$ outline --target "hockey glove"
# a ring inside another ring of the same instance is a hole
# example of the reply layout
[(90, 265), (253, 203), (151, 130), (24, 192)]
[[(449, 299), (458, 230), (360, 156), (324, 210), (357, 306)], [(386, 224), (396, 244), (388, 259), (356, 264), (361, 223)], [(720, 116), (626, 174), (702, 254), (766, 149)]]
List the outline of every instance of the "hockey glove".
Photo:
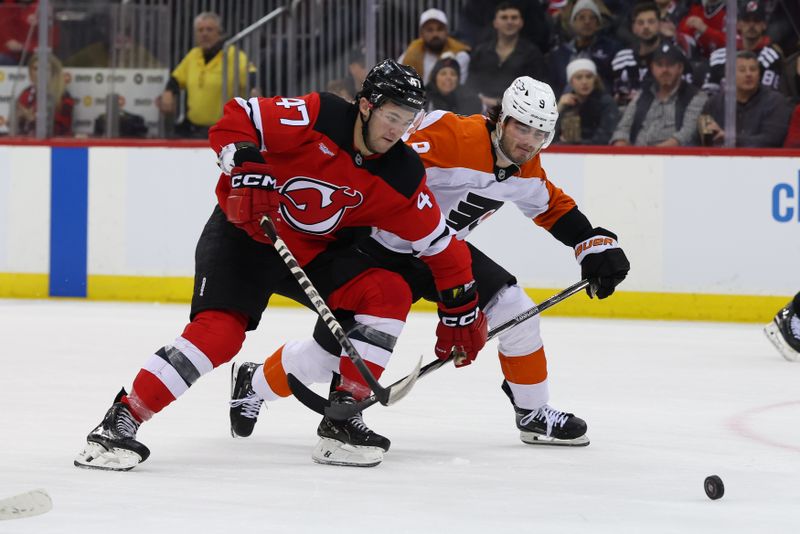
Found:
[(435, 347), (435, 354), (440, 359), (446, 359), (453, 354), (456, 367), (470, 365), (487, 341), (488, 331), (488, 325), (485, 315), (478, 307), (478, 298), (473, 283), (442, 292), (438, 311), (440, 320), (436, 330), (437, 341)]
[(581, 266), (582, 278), (589, 280), (590, 286), (586, 289), (589, 296), (595, 295), (601, 300), (613, 294), (616, 286), (626, 278), (630, 268), (630, 264), (625, 254), (618, 244), (616, 235), (608, 230), (599, 227), (594, 229), (575, 246), (575, 256)]
[(262, 216), (266, 215), (274, 219), (278, 213), (280, 193), (276, 190), (276, 182), (272, 174), (272, 166), (266, 163), (258, 163), (247, 161), (238, 165), (231, 170), (231, 190), (226, 200), (225, 212), (229, 221), (245, 231), (255, 240), (266, 243), (271, 245), (271, 240), (265, 235), (259, 224)]

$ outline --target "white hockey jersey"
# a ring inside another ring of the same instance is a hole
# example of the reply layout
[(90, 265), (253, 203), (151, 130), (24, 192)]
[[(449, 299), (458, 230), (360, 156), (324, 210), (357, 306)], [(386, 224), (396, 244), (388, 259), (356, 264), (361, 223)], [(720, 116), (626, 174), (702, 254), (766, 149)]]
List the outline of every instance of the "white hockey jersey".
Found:
[[(426, 116), (418, 128), (406, 141), (420, 156), (426, 169), (428, 185), (446, 218), (448, 225), (461, 241), (473, 230), (507, 202), (513, 202), (524, 215), (547, 230), (563, 215), (576, 206), (574, 200), (548, 180), (538, 155), (519, 168), (515, 166), (505, 169), (496, 167), (491, 148), (490, 130), (487, 126), (487, 118), (478, 114), (466, 117), (443, 111), (434, 111)], [(400, 252), (413, 252), (407, 242), (388, 232), (375, 230), (372, 236), (388, 248)]]

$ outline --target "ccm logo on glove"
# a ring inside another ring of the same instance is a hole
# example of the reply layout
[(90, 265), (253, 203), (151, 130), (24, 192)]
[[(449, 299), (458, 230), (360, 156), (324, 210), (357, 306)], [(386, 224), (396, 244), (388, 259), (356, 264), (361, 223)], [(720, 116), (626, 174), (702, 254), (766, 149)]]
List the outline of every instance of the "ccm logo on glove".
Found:
[(460, 316), (446, 315), (442, 314), (440, 319), (441, 323), (448, 327), (455, 327), (466, 326), (474, 322), (477, 318), (480, 310), (476, 308), (470, 312)]
[(275, 178), (269, 175), (263, 174), (236, 174), (231, 176), (231, 185), (232, 189), (247, 187), (264, 188), (262, 189), (275, 190), (276, 188), (277, 182)]

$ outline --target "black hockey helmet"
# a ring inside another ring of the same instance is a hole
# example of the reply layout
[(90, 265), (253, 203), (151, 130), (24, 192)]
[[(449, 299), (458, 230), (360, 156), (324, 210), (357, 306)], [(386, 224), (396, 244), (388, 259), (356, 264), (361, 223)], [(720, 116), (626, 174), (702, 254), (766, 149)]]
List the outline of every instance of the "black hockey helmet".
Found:
[(424, 109), (425, 99), (425, 92), (421, 78), (414, 68), (400, 64), (392, 59), (385, 59), (373, 67), (366, 76), (361, 89), (356, 98), (365, 97), (375, 108), (379, 107), (387, 100), (391, 100), (397, 104), (411, 108), (418, 111)]

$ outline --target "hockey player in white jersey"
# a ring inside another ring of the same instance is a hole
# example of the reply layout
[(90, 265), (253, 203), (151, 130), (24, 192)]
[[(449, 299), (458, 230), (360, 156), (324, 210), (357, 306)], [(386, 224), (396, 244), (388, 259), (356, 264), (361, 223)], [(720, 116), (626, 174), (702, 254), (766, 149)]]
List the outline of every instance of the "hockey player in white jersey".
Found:
[[(572, 199), (548, 180), (538, 154), (552, 142), (558, 114), (555, 96), (549, 85), (528, 77), (520, 77), (505, 91), (501, 103), (485, 117), (480, 115), (465, 117), (442, 111), (431, 112), (407, 141), (420, 156), (426, 168), (428, 184), (444, 214), (451, 230), (462, 240), (506, 202), (512, 202), (527, 217), (573, 250), (583, 278), (589, 278), (594, 293), (600, 300), (609, 296), (628, 273), (629, 263), (613, 232), (591, 225)], [(499, 335), (499, 360), (505, 379), (501, 386), (513, 405), (521, 440), (530, 445), (588, 446), (587, 425), (581, 418), (551, 406), (545, 354), (537, 316)], [(307, 384), (328, 379), (341, 351), (321, 327), (316, 329), (314, 339), (288, 342), (262, 364), (248, 363), (234, 367), (232, 375), (231, 428), (233, 436), (250, 436), (263, 400), (270, 401), (289, 394), (287, 372)], [(470, 244), (479, 303), (492, 328), (535, 305), (509, 272)], [(388, 232), (374, 230), (371, 237), (357, 245), (374, 264), (400, 273), (410, 285), (414, 298), (441, 301), (448, 296), (436, 293), (428, 267), (415, 257), (411, 244)], [(333, 463), (318, 448), (313, 456), (317, 462), (359, 465), (357, 454)], [(437, 357), (447, 358), (450, 351), (437, 351)]]
[(766, 335), (786, 360), (791, 361), (800, 361), (800, 292), (798, 292), (790, 302), (778, 312), (770, 323), (764, 327), (764, 331)]

